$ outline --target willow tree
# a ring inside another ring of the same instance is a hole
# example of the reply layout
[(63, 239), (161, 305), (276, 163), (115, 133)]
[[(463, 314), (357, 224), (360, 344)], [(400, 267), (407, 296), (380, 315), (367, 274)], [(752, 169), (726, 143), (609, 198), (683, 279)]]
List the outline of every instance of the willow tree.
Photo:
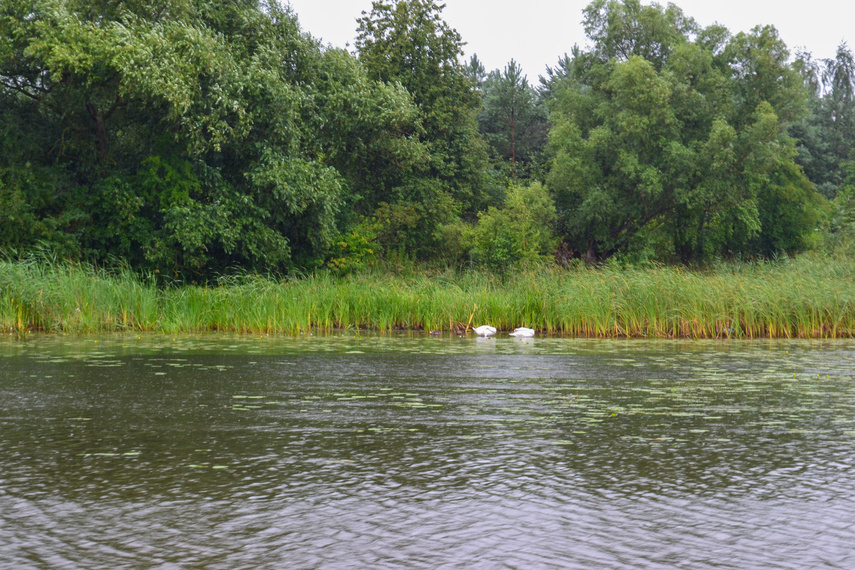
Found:
[(773, 27), (761, 27), (733, 37), (720, 25), (702, 29), (676, 6), (642, 5), (636, 0), (598, 0), (586, 8), (584, 26), (593, 46), (588, 51), (575, 50), (573, 62), (564, 62), (569, 76), (557, 84), (549, 143), (555, 156), (548, 180), (561, 216), (560, 223), (567, 243), (591, 261), (644, 246), (643, 240), (652, 235), (670, 243), (672, 254), (687, 262), (717, 255), (798, 250), (802, 236), (815, 224), (819, 197), (794, 160), (794, 141), (787, 136), (786, 127), (804, 113), (804, 92), (801, 79), (787, 62), (787, 51)]

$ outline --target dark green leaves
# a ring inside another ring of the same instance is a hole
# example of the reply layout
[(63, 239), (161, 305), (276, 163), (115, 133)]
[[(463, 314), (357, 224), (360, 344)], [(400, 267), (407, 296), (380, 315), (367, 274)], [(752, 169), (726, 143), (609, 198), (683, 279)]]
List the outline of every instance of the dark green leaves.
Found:
[[(660, 248), (664, 238), (671, 240), (673, 255), (685, 262), (738, 252), (769, 253), (797, 250), (802, 242), (793, 235), (808, 231), (817, 218), (810, 184), (793, 162), (794, 146), (784, 129), (803, 112), (804, 92), (798, 75), (787, 62), (788, 52), (771, 26), (730, 38), (719, 26), (702, 31), (676, 7), (642, 6), (633, 0), (623, 2), (598, 0), (586, 8), (586, 30), (594, 43), (589, 52), (578, 51), (562, 67), (569, 76), (555, 94), (551, 147), (556, 156), (548, 182), (555, 195), (568, 245), (591, 260), (644, 247), (639, 241), (653, 239)], [(795, 230), (785, 238), (777, 221), (786, 218)], [(802, 203), (801, 210), (786, 204)]]

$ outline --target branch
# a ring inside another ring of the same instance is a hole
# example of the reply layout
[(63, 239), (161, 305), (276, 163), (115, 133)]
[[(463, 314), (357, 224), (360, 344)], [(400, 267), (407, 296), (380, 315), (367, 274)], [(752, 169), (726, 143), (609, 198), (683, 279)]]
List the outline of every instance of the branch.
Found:
[[(40, 102), (46, 94), (50, 93), (50, 89), (31, 85), (25, 86), (21, 85), (18, 81), (13, 78), (2, 77), (0, 80), (0, 85), (6, 88), (22, 94), (30, 98), (35, 101)], [(39, 94), (30, 92), (30, 90), (36, 90)]]

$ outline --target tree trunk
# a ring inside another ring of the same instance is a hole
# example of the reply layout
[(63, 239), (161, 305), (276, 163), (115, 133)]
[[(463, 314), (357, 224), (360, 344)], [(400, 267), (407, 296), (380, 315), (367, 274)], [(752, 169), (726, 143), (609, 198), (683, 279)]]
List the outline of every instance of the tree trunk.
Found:
[(590, 264), (594, 264), (597, 262), (596, 247), (595, 240), (593, 239), (589, 239), (588, 248), (586, 255), (586, 263)]
[(93, 129), (97, 139), (97, 145), (99, 156), (99, 162), (105, 162), (108, 156), (107, 138), (103, 120), (96, 107), (92, 103), (87, 103), (86, 107), (94, 123)]
[(516, 127), (516, 122), (515, 113), (512, 108), (511, 117), (510, 132), (511, 154), (511, 179), (515, 181), (516, 157), (516, 139), (515, 135)]

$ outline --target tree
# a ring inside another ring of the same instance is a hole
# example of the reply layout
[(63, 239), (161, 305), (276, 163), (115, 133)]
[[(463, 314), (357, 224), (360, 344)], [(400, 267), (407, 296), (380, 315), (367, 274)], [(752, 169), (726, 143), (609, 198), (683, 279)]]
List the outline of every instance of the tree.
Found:
[(582, 52), (578, 45), (574, 45), (571, 51), (572, 56), (566, 53), (560, 58), (554, 67), (546, 66), (546, 75), (539, 77), (539, 84), (538, 88), (541, 99), (547, 103), (553, 101), (560, 90), (571, 86), (576, 76), (574, 65), (581, 60), (580, 56)]
[[(338, 50), (324, 50), (301, 30), (295, 14), (275, 2), (210, 3), (204, 0), (85, 2), (78, 0), (8, 0), (0, 26), (0, 107), (5, 111), (1, 146), (20, 150), (0, 156), (0, 211), (10, 208), (29, 229), (22, 231), (25, 243), (5, 236), (3, 244), (29, 247), (45, 237), (69, 254), (100, 259), (123, 257), (137, 267), (201, 279), (239, 264), (246, 269), (284, 271), (291, 267), (317, 265), (342, 229), (344, 204), (353, 203), (352, 191), (364, 189), (363, 183), (396, 184), (400, 172), (417, 163), (423, 151), (414, 137), (416, 111), (403, 87), (370, 80), (352, 56)], [(362, 177), (359, 168), (371, 159), (372, 176)]]
[(531, 173), (539, 164), (542, 152), (545, 146), (548, 129), (546, 110), (534, 88), (530, 86), (520, 67), (515, 61), (511, 60), (502, 72), (496, 71), (491, 72), (484, 83), (484, 106), (478, 116), (480, 129), (490, 145), (496, 158), (507, 165), (510, 181), (528, 178)]
[[(485, 189), (483, 172), (486, 161), (486, 147), (477, 130), (475, 116), (480, 104), (480, 96), (466, 70), (458, 61), (464, 44), (459, 34), (441, 19), (443, 6), (429, 0), (404, 0), (392, 3), (375, 0), (370, 11), (359, 18), (356, 45), (360, 59), (370, 77), (388, 83), (399, 83), (409, 92), (419, 111), (419, 140), (424, 143), (426, 151), (424, 167), (413, 172), (396, 188), (388, 188), (371, 204), (378, 207), (380, 225), (404, 234), (413, 231), (420, 234), (404, 238), (404, 242), (420, 244), (421, 255), (428, 255), (440, 247), (438, 228), (461, 213), (470, 219), (491, 200)], [(400, 224), (401, 216), (388, 216), (393, 212), (407, 212), (407, 224)]]
[(548, 259), (553, 253), (557, 244), (554, 229), (556, 214), (555, 204), (545, 187), (538, 182), (527, 186), (511, 185), (502, 208), (491, 207), (479, 215), (479, 220), (472, 233), (472, 256), (475, 261), (485, 265), (492, 270), (502, 273), (521, 263), (536, 263)]
[(473, 54), (468, 62), (464, 67), (463, 72), (470, 80), (478, 92), (483, 92), (483, 84), (487, 77), (487, 72), (482, 62), (478, 59), (477, 54)]
[(602, 63), (610, 61), (625, 61), (634, 56), (640, 57), (648, 61), (658, 70), (662, 68), (677, 45), (685, 41), (688, 36), (697, 31), (698, 27), (694, 20), (685, 16), (679, 7), (670, 3), (664, 8), (656, 3), (646, 6), (642, 5), (639, 0), (595, 0), (583, 10), (583, 24), (586, 35), (593, 41), (595, 47), (586, 55), (595, 61)]
[(664, 214), (674, 205), (674, 193), (680, 188), (679, 177), (669, 177), (662, 172), (671, 163), (677, 166), (686, 160), (686, 150), (679, 142), (679, 124), (670, 105), (670, 86), (645, 59), (635, 56), (627, 61), (613, 64), (612, 79), (590, 95), (600, 100), (594, 106), (596, 119), (581, 114), (594, 102), (576, 92), (566, 92), (559, 100), (563, 108), (554, 115), (555, 126), (550, 136), (556, 154), (548, 183), (555, 193), (558, 206), (563, 215), (562, 228), (569, 242), (590, 261), (613, 254), (626, 246), (629, 240), (651, 221)]
[[(674, 5), (641, 7), (636, 1), (597, 0), (585, 10), (585, 30), (594, 43), (588, 52), (577, 52), (562, 68), (572, 72), (572, 81), (563, 81), (553, 105), (550, 145), (555, 157), (547, 182), (556, 196), (561, 228), (568, 244), (591, 262), (629, 249), (639, 237), (654, 232), (667, 234), (674, 255), (686, 262), (739, 252), (769, 253), (772, 248), (795, 250), (800, 242), (779, 227), (786, 222), (805, 232), (815, 218), (815, 191), (794, 162), (794, 143), (785, 130), (804, 113), (804, 90), (798, 74), (787, 62), (787, 50), (772, 27), (758, 28), (731, 38), (719, 25), (701, 30)], [(774, 216), (762, 208), (784, 207), (786, 195), (799, 205), (787, 208), (787, 216)]]
[(827, 198), (834, 199), (846, 175), (844, 164), (853, 158), (855, 147), (855, 59), (846, 44), (842, 43), (837, 50), (835, 58), (815, 61), (808, 52), (799, 54), (797, 64), (809, 94), (809, 114), (805, 119), (793, 125), (789, 131), (798, 140), (798, 161), (804, 168), (807, 175)]

